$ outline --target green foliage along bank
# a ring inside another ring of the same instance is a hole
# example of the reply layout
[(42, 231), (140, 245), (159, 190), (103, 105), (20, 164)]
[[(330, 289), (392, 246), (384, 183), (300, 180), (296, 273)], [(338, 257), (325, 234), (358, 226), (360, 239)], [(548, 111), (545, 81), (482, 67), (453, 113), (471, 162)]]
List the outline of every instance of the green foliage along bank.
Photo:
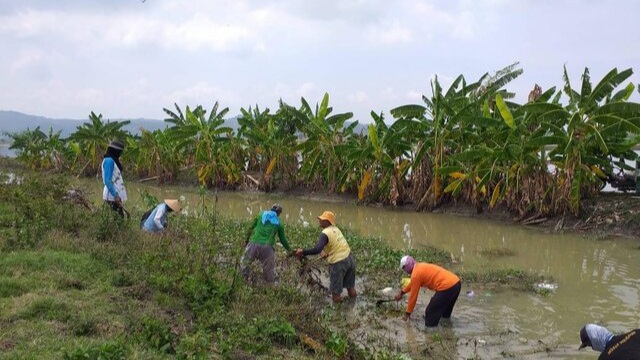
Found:
[[(385, 114), (371, 112), (371, 119), (354, 119), (352, 112), (334, 113), (327, 93), (314, 107), (303, 97), (297, 107), (280, 101), (277, 111), (255, 107), (241, 110), (237, 131), (224, 125), (228, 110), (215, 102), (210, 111), (201, 106), (165, 109), (167, 128), (134, 136), (121, 130), (127, 122), (109, 122), (92, 112), (88, 121), (67, 139), (62, 139), (59, 133), (37, 129), (11, 135), (18, 158), (32, 168), (49, 169), (93, 176), (109, 140), (125, 137), (127, 145), (123, 158), (126, 176), (155, 179), (159, 182), (173, 181), (183, 172), (187, 172), (202, 185), (227, 189), (255, 187), (265, 191), (300, 188), (350, 194), (363, 203), (377, 202), (393, 206), (410, 205), (419, 211), (433, 209), (445, 203), (457, 201), (474, 206), (480, 211), (504, 205), (520, 218), (572, 213), (580, 214), (582, 200), (597, 193), (614, 169), (630, 170), (624, 159), (633, 160), (637, 157), (633, 149), (640, 141), (640, 104), (628, 101), (637, 88), (631, 83), (623, 84), (632, 74), (632, 69), (613, 69), (596, 82), (586, 68), (578, 86), (570, 81), (566, 67), (561, 74), (564, 81), (560, 88), (541, 89), (536, 83), (524, 104), (517, 104), (505, 86), (524, 72), (517, 63), (471, 82), (461, 75), (446, 89), (437, 77), (431, 83), (431, 94), (423, 96), (421, 104), (401, 105), (391, 111), (392, 119), (385, 119)], [(371, 123), (363, 129), (356, 120)]]

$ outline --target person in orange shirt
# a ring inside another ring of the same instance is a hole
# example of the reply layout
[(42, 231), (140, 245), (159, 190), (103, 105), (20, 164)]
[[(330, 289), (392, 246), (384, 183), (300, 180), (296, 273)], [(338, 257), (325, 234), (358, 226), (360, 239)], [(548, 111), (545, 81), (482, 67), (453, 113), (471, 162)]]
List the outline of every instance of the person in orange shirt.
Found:
[(459, 277), (453, 273), (437, 265), (429, 263), (418, 263), (410, 256), (403, 256), (400, 262), (400, 267), (411, 276), (410, 283), (395, 296), (396, 301), (401, 300), (405, 293), (410, 293), (406, 312), (402, 319), (407, 321), (415, 307), (420, 289), (421, 287), (425, 287), (435, 292), (425, 310), (425, 326), (430, 327), (437, 326), (441, 318), (450, 318), (461, 289), (461, 281)]

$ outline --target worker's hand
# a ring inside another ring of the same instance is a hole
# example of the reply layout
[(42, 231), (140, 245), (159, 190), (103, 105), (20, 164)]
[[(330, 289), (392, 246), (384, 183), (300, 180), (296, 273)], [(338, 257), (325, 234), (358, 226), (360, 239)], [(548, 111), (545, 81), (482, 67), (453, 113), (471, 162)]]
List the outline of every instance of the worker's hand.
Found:
[(122, 206), (122, 201), (120, 197), (121, 196), (116, 196), (114, 200), (114, 201), (118, 206)]
[(324, 258), (328, 257), (328, 253), (327, 253), (324, 251), (323, 251), (319, 254), (320, 258)]
[(400, 292), (393, 298), (397, 301), (400, 301), (403, 297), (404, 294), (401, 292)]
[(402, 320), (407, 321), (409, 319), (410, 315), (411, 314), (407, 314), (405, 313), (402, 318)]
[(303, 254), (303, 249), (299, 248), (295, 250), (295, 256), (299, 259), (301, 259), (303, 257), (304, 253)]

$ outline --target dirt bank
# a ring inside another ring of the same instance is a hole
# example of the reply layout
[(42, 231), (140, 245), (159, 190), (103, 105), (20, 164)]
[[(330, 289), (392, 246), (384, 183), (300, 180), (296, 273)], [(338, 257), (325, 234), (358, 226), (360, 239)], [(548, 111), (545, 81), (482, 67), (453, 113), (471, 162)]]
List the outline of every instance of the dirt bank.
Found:
[(595, 197), (583, 200), (581, 212), (579, 216), (568, 214), (551, 217), (534, 217), (519, 219), (504, 208), (498, 208), (478, 214), (475, 208), (467, 205), (454, 203), (446, 204), (434, 210), (434, 212), (452, 214), (477, 218), (483, 218), (495, 221), (510, 223), (518, 223), (525, 226), (534, 227), (546, 232), (569, 232), (581, 234), (589, 237), (602, 238), (617, 236), (632, 238), (640, 238), (640, 196), (628, 193), (602, 193)]

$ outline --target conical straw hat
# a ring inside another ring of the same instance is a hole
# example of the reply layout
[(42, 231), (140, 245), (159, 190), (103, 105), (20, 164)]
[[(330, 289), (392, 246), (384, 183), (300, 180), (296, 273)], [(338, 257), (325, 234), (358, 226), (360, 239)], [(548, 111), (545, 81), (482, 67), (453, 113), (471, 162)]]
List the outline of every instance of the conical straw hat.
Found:
[(165, 199), (164, 201), (173, 211), (178, 212), (182, 209), (181, 208), (178, 200), (174, 199)]

